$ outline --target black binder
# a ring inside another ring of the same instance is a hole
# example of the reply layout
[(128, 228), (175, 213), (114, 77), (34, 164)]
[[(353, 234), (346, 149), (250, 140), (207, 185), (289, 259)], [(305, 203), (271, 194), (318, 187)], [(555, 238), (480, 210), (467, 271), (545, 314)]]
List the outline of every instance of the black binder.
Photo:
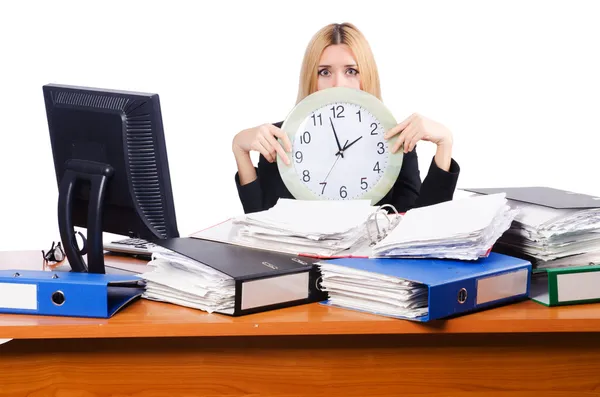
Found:
[(600, 208), (600, 197), (595, 197), (590, 195), (543, 186), (530, 186), (526, 187), (510, 187), (488, 188), (460, 188), (462, 190), (480, 194), (492, 194), (504, 192), (507, 199), (558, 209), (587, 209)]
[(219, 271), (231, 277), (235, 283), (235, 304), (233, 316), (237, 316), (281, 308), (327, 300), (327, 293), (321, 290), (319, 284), (321, 275), (317, 263), (320, 259), (303, 257), (272, 251), (263, 250), (224, 243), (187, 237), (154, 240), (153, 243), (178, 253)]

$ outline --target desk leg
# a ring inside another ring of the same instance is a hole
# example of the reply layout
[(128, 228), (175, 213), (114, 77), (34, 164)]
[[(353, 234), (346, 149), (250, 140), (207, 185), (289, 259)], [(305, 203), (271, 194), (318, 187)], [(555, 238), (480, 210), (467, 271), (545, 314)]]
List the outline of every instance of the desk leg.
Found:
[(498, 335), (482, 335), (313, 336), (309, 337), (194, 338), (41, 340), (14, 340), (0, 348), (0, 396), (117, 397), (262, 396), (343, 396), (348, 397), (381, 396), (419, 396), (470, 397), (483, 395), (495, 397), (550, 396), (585, 396), (600, 395), (600, 336), (584, 334)]

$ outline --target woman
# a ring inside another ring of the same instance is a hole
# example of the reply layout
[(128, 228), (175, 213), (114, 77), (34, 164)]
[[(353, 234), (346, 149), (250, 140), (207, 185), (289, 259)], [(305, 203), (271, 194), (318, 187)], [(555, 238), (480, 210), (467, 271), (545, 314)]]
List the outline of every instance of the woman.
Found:
[[(460, 169), (458, 164), (452, 159), (452, 148), (453, 140), (451, 132), (442, 125), (415, 113), (385, 133), (386, 140), (398, 134), (398, 139), (390, 151), (395, 152), (403, 145), (404, 156), (401, 171), (394, 186), (377, 205), (392, 204), (400, 213), (410, 209), (452, 200)], [(326, 25), (314, 35), (306, 50), (302, 66), (297, 102), (318, 90), (339, 86), (361, 89), (381, 99), (379, 76), (375, 61), (369, 45), (360, 31), (352, 23)], [(287, 162), (286, 151), (291, 151), (291, 144), (286, 134), (280, 129), (283, 122), (266, 124), (240, 131), (233, 139), (232, 148), (238, 168), (235, 179), (240, 199), (245, 213), (265, 210), (274, 206), (279, 198), (293, 198), (280, 177), (276, 161), (278, 154)], [(421, 182), (416, 151), (416, 145), (419, 140), (430, 141), (438, 146), (425, 180)], [(254, 167), (249, 154), (252, 150), (260, 152), (258, 167)], [(283, 147), (278, 143), (277, 138), (282, 139)]]

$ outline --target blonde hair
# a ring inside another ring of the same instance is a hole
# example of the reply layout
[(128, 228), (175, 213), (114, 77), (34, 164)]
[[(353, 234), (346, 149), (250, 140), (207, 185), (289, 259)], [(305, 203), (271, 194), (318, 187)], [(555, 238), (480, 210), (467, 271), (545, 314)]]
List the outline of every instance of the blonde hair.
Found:
[(311, 39), (305, 51), (304, 57), (301, 68), (299, 86), (297, 99), (297, 103), (317, 90), (318, 68), (321, 55), (326, 48), (331, 45), (344, 44), (348, 46), (352, 51), (356, 60), (361, 82), (361, 89), (375, 96), (381, 100), (381, 93), (379, 75), (375, 60), (370, 46), (362, 33), (352, 23), (334, 23), (321, 28)]

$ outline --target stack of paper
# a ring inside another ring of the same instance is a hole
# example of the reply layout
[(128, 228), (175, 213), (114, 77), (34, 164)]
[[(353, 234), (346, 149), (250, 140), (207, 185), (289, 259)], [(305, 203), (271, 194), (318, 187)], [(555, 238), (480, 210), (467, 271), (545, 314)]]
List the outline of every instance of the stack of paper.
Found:
[(572, 255), (545, 261), (533, 258), (534, 259), (529, 259), (534, 265), (536, 269), (547, 269), (551, 268), (574, 267), (594, 265), (600, 265), (600, 249), (595, 246), (595, 251)]
[[(393, 228), (396, 217), (389, 215), (370, 204), (370, 200), (328, 201), (280, 199), (276, 205), (268, 210), (244, 215), (233, 220), (233, 224), (237, 229), (236, 242), (265, 249), (278, 249), (285, 252), (306, 253), (327, 257), (342, 253), (347, 250), (366, 247), (386, 230)], [(202, 234), (198, 233), (192, 236), (202, 238)], [(370, 250), (363, 255), (369, 255)]]
[(206, 311), (210, 313), (215, 312), (226, 314), (232, 314), (234, 309), (235, 291), (234, 280), (229, 276), (201, 263), (169, 250), (162, 250), (153, 253), (152, 260), (147, 264), (154, 269), (140, 275), (146, 282), (146, 290), (142, 297), (151, 300), (166, 302)]
[(322, 275), (321, 288), (328, 293), (329, 297), (328, 301), (331, 305), (394, 317), (414, 318), (426, 315), (428, 311), (428, 291), (427, 286), (397, 277), (385, 275), (333, 264), (325, 262), (319, 264)]
[(504, 193), (488, 195), (467, 197), (438, 204), (409, 210), (392, 232), (373, 247), (373, 255), (379, 257), (434, 258), (451, 258), (465, 260), (474, 260), (488, 255), (493, 245), (504, 232), (508, 230), (518, 211), (509, 207)]
[(533, 265), (539, 268), (572, 265), (586, 265), (600, 262), (600, 208), (588, 209), (557, 209), (513, 200), (509, 200), (509, 206), (520, 211), (510, 229), (498, 240), (498, 245), (504, 252), (522, 256), (531, 260)]

